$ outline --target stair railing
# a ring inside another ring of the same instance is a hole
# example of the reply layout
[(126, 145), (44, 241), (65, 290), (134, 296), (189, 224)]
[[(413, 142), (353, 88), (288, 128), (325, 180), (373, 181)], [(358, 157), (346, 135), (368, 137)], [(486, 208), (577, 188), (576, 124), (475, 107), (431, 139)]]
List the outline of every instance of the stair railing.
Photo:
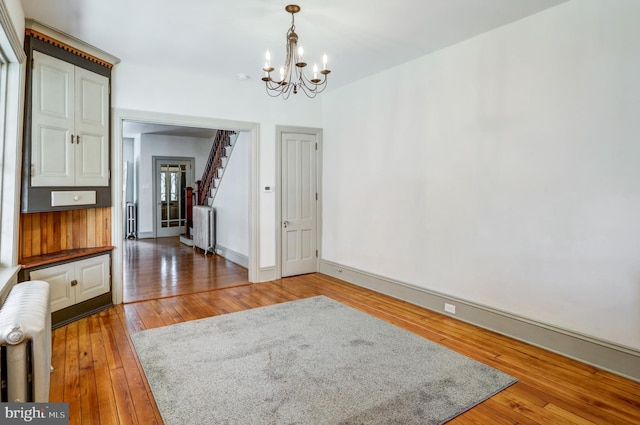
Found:
[(230, 135), (236, 133), (228, 130), (217, 130), (209, 155), (209, 157), (205, 166), (201, 180), (197, 182), (198, 186), (197, 201), (197, 205), (206, 205), (207, 201), (207, 197), (214, 184), (214, 179), (218, 178), (218, 171), (221, 165), (224, 156), (224, 151), (226, 147), (230, 146)]

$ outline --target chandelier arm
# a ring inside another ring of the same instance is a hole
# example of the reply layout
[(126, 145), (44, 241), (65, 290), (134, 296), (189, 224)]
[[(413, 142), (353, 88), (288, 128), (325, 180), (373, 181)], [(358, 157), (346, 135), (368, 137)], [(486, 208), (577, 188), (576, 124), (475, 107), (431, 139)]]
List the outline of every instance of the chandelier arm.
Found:
[(310, 79), (303, 73), (301, 73), (301, 81), (305, 84), (301, 85), (303, 86), (306, 94), (307, 91), (314, 93), (314, 98), (316, 94), (323, 92), (326, 87), (327, 81), (327, 74), (324, 74), (322, 79), (316, 83)]

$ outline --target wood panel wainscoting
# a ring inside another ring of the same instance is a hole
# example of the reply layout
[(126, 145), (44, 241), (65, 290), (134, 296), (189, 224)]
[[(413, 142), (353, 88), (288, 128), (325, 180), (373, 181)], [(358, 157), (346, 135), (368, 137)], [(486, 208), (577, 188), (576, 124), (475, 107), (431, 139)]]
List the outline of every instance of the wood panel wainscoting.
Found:
[(115, 306), (57, 329), (53, 333), (53, 367), (50, 402), (69, 402), (70, 424), (161, 424), (162, 420), (131, 341), (130, 334), (137, 331), (319, 295), (326, 296), (422, 336), (518, 378), (519, 382), (447, 423), (460, 424), (640, 424), (640, 383), (437, 313), (342, 281), (322, 274), (309, 274), (270, 282), (247, 285)]
[(33, 213), (22, 213), (20, 217), (19, 260), (22, 263), (32, 257), (44, 256), (70, 250), (81, 250), (89, 248), (97, 248), (111, 246), (111, 207), (95, 208)]

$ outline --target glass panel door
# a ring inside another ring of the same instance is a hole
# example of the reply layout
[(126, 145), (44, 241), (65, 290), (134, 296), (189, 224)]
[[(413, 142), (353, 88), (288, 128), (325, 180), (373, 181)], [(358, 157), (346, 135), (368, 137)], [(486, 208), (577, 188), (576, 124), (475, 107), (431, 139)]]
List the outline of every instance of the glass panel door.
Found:
[(186, 222), (185, 199), (184, 200), (186, 186), (191, 186), (190, 169), (190, 162), (178, 160), (160, 160), (156, 162), (157, 190), (157, 204), (158, 204), (156, 233), (158, 237), (172, 236), (176, 236), (184, 233), (184, 229)]

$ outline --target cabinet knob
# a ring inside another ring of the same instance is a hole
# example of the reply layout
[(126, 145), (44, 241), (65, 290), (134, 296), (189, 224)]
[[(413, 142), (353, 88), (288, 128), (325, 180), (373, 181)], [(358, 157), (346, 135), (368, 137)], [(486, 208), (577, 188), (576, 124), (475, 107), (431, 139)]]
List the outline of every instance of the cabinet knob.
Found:
[(78, 283), (78, 281), (74, 279), (74, 281), (73, 279), (70, 283), (72, 287), (75, 287)]

